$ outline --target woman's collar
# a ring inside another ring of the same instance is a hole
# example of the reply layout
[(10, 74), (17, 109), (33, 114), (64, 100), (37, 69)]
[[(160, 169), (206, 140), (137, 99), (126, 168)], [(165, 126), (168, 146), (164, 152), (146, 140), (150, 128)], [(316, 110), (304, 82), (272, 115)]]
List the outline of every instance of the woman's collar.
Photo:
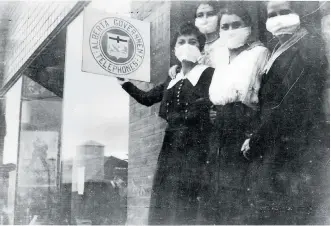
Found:
[(201, 75), (206, 68), (208, 68), (208, 66), (204, 65), (197, 65), (189, 71), (185, 76), (181, 70), (176, 76), (176, 78), (172, 79), (169, 84), (167, 88), (168, 89), (172, 88), (177, 82), (183, 79), (188, 79), (193, 86), (195, 86), (198, 82), (200, 78)]
[[(301, 28), (295, 33), (294, 33), (292, 37), (282, 44), (278, 43), (273, 51), (273, 52), (268, 62), (265, 67), (265, 73), (269, 73), (268, 72), (276, 59), (283, 53), (295, 44), (305, 36), (309, 33), (308, 32), (305, 28)], [(276, 48), (277, 47), (279, 48)]]

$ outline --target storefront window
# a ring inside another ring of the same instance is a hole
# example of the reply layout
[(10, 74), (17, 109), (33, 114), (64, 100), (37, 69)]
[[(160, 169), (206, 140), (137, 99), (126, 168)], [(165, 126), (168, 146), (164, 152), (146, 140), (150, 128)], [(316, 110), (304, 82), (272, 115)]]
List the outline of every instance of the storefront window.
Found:
[(15, 224), (30, 224), (28, 223), (52, 224), (56, 223), (57, 217), (57, 208), (59, 204), (59, 177), (59, 156), (61, 124), (62, 108), (62, 98), (42, 86), (27, 76), (23, 76), (22, 108), (21, 113), (20, 138), (17, 180), (17, 187), (15, 217)]
[(4, 141), (3, 164), (1, 167), (1, 176), (0, 178), (2, 186), (0, 190), (1, 194), (0, 199), (0, 225), (7, 224), (14, 224), (15, 193), (16, 191), (16, 170), (18, 162), (17, 161), (19, 141), (19, 129), (21, 100), (22, 78), (16, 82), (16, 83), (6, 94), (4, 98), (6, 104), (5, 111), (5, 122), (6, 128), (4, 132), (5, 134)]
[(62, 182), (61, 186), (62, 204), (62, 215), (63, 223), (78, 224), (108, 225), (113, 224), (125, 224), (126, 218), (126, 196), (128, 161), (127, 163), (129, 127), (129, 99), (115, 79), (116, 78), (94, 74), (81, 72), (83, 31), (83, 17), (81, 13), (67, 28), (65, 73), (64, 82), (62, 147)]

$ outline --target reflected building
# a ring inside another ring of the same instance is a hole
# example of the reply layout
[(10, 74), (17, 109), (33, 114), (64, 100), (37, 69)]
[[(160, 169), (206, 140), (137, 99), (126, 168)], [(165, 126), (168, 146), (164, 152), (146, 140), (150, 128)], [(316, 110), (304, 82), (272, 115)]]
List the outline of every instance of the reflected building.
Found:
[(78, 146), (76, 152), (75, 160), (67, 160), (62, 163), (63, 167), (62, 182), (63, 185), (61, 194), (62, 198), (61, 206), (61, 210), (64, 222), (79, 223), (85, 222), (93, 224), (124, 224), (126, 220), (127, 205), (126, 200), (126, 195), (128, 166), (128, 162), (112, 156), (104, 156), (104, 146), (98, 142), (92, 141), (87, 142)]
[(86, 181), (95, 182), (102, 181), (104, 178), (104, 150), (105, 146), (95, 141), (87, 141), (87, 142), (81, 145), (77, 146), (76, 154), (75, 159), (75, 164), (73, 172), (73, 178), (78, 178), (79, 171), (80, 169), (84, 169), (84, 180)]

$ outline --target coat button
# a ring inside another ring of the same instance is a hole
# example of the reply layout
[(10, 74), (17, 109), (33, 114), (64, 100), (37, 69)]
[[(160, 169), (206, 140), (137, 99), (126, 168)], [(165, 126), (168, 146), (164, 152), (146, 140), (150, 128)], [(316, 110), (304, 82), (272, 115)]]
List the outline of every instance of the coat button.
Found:
[(167, 107), (169, 104), (170, 103), (167, 103)]
[(185, 111), (186, 112), (188, 112), (187, 108)]

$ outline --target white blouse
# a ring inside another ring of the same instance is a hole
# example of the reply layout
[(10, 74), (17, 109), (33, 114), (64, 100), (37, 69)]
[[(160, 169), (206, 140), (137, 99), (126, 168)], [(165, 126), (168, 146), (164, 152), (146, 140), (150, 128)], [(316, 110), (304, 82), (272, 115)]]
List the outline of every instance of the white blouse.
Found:
[(220, 47), (216, 50), (214, 50), (212, 58), (218, 60), (215, 66), (215, 70), (209, 91), (210, 99), (215, 105), (224, 105), (233, 102), (241, 102), (254, 109), (258, 101), (258, 93), (264, 68), (267, 62), (269, 56), (269, 52), (267, 48), (263, 46), (257, 45), (242, 52), (229, 63), (229, 50), (225, 47)]

